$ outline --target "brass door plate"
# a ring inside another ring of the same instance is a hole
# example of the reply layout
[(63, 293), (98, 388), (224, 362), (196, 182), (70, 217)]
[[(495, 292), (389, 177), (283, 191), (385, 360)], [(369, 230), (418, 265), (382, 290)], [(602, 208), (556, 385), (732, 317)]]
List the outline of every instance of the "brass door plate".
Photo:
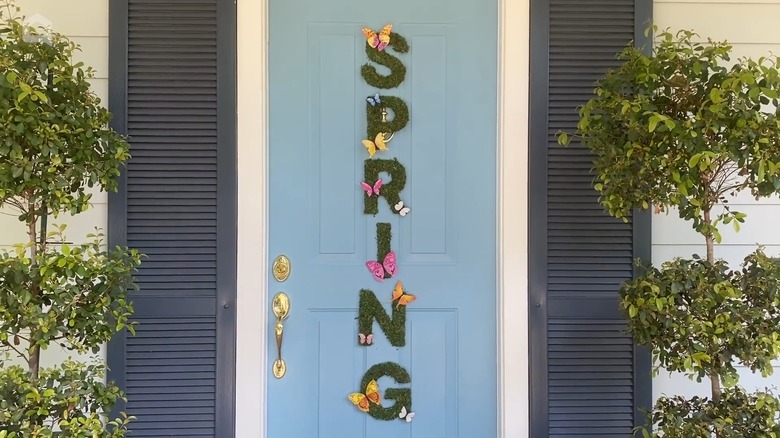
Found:
[(288, 279), (290, 274), (291, 268), (290, 260), (284, 255), (280, 255), (275, 258), (273, 263), (272, 270), (273, 275), (276, 281), (283, 282)]

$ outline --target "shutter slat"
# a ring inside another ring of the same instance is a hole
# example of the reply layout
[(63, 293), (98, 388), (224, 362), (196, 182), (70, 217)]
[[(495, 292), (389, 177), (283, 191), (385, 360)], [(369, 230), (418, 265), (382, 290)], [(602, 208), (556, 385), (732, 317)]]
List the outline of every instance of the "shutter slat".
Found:
[[(127, 244), (147, 255), (136, 277), (140, 290), (136, 295), (136, 335), (126, 337), (125, 382), (128, 401), (126, 412), (137, 417), (130, 427), (135, 437), (179, 436), (184, 437), (216, 436), (216, 320), (217, 216), (217, 0), (128, 0), (127, 132), (132, 146), (132, 158), (127, 166)], [(190, 301), (198, 310), (185, 310)], [(206, 299), (212, 306), (194, 304)]]
[(619, 285), (633, 275), (633, 225), (610, 218), (598, 203), (598, 195), (593, 188), (592, 157), (587, 149), (576, 143), (566, 148), (557, 145), (556, 135), (560, 130), (575, 131), (578, 120), (577, 108), (591, 98), (596, 80), (608, 69), (617, 66), (616, 55), (634, 36), (634, 0), (550, 0), (549, 41), (549, 76), (547, 124), (547, 297), (564, 303), (547, 322), (548, 429), (550, 438), (571, 436), (608, 438), (630, 436), (634, 421), (633, 372), (634, 348), (632, 340), (625, 332), (625, 323), (615, 310), (615, 320), (589, 314), (594, 304), (616, 302)]
[[(168, 433), (174, 423), (186, 422), (185, 429), (193, 436), (201, 435), (206, 436), (213, 432), (215, 417), (215, 405), (214, 401), (216, 362), (215, 339), (215, 317), (161, 319), (136, 317), (138, 323), (136, 336), (128, 337), (126, 357), (126, 389), (129, 399), (127, 410), (139, 418), (132, 426), (134, 436)], [(154, 394), (154, 399), (148, 398), (144, 394)], [(198, 400), (194, 407), (193, 400)], [(164, 401), (164, 406), (159, 405)]]

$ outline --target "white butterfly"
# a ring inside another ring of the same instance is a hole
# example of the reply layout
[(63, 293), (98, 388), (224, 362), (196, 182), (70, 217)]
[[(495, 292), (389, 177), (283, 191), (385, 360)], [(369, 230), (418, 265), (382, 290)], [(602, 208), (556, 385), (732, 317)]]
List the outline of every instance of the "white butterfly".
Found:
[(407, 420), (405, 421), (407, 422), (411, 422), (416, 413), (412, 412), (407, 412), (406, 408), (407, 407), (403, 406), (399, 414), (399, 418)]
[(406, 216), (409, 212), (410, 214), (410, 208), (408, 207), (404, 207), (404, 205), (403, 201), (399, 201), (394, 207), (396, 211), (398, 211), (401, 216)]

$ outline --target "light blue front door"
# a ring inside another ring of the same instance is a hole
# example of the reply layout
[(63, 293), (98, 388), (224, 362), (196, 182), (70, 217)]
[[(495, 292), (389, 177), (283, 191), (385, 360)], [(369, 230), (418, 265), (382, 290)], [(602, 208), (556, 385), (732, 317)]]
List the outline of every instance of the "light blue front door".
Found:
[[(283, 291), (290, 297), (291, 311), (284, 323), (282, 355), (288, 369), (281, 379), (268, 375), (267, 413), (269, 438), (387, 438), (391, 437), (484, 438), (497, 436), (496, 367), (496, 140), (497, 2), (481, 0), (397, 0), (390, 2), (347, 0), (270, 0), (270, 260), (283, 253), (292, 263), (287, 281), (268, 280), (270, 295)], [(392, 23), (391, 45), (384, 50), (407, 69), (399, 86), (385, 89), (367, 84), (360, 69), (368, 63), (380, 77), (392, 71), (368, 59), (363, 26), (378, 31)], [(371, 159), (361, 140), (377, 140), (367, 132), (368, 114), (372, 114), (372, 126), (389, 127), (379, 121), (380, 108), (387, 107), (387, 118), (391, 123), (398, 115), (399, 101), (408, 108), (409, 122)], [(350, 393), (365, 393), (368, 370), (376, 376), (381, 398), (379, 406), (369, 401), (367, 414), (347, 398)], [(404, 307), (390, 301), (398, 280), (417, 299)], [(379, 282), (366, 265), (369, 260), (378, 273), (394, 270), (387, 249), (397, 257), (394, 275)], [(274, 324), (269, 324), (269, 367), (277, 356)], [(374, 186), (378, 177), (384, 179), (378, 195), (368, 196), (360, 182)], [(371, 323), (368, 331), (358, 318), (361, 296)], [(402, 405), (415, 413), (411, 423), (397, 417)], [(410, 210), (404, 217), (395, 210), (396, 194)], [(401, 54), (398, 45), (397, 34), (407, 39), (409, 51)], [(365, 99), (379, 92), (380, 104), (373, 106)], [(390, 230), (390, 248), (381, 249)], [(365, 336), (372, 333), (373, 344), (366, 347)], [(374, 418), (392, 413), (391, 421)], [(384, 320), (384, 329), (373, 317)]]

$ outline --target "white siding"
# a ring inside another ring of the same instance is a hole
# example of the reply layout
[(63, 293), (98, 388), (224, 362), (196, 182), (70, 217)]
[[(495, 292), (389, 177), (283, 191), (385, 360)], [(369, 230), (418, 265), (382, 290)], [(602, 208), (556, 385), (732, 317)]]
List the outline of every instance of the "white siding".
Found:
[[(723, 0), (654, 0), (654, 19), (661, 29), (668, 28), (673, 31), (681, 29), (692, 29), (703, 38), (709, 37), (715, 40), (725, 40), (734, 45), (734, 57), (747, 56), (756, 58), (763, 55), (780, 53), (780, 0), (729, 1)], [(731, 208), (749, 215), (738, 234), (729, 226), (724, 226), (722, 232), (724, 242), (716, 247), (716, 256), (724, 259), (735, 266), (759, 244), (766, 245), (766, 251), (772, 255), (780, 255), (780, 198), (764, 199), (757, 202), (747, 194), (742, 194), (730, 202)], [(653, 263), (659, 264), (676, 256), (689, 257), (692, 253), (705, 254), (703, 239), (673, 212), (668, 215), (656, 215), (653, 219)], [(684, 375), (661, 373), (653, 382), (654, 399), (662, 394), (709, 395), (709, 382), (689, 381)], [(754, 375), (748, 370), (742, 370), (740, 384), (750, 389), (780, 386), (780, 372), (766, 380), (759, 375)]]
[[(95, 78), (91, 81), (93, 90), (97, 93), (104, 105), (108, 105), (108, 0), (17, 0), (17, 5), (22, 8), (22, 14), (29, 18), (39, 15), (51, 22), (53, 30), (66, 35), (81, 46), (81, 51), (75, 54), (76, 60), (81, 61), (95, 70)], [(107, 223), (107, 195), (94, 189), (91, 208), (86, 212), (74, 217), (64, 216), (52, 220), (55, 224), (68, 224), (67, 236), (69, 240), (77, 243), (85, 241), (86, 234), (98, 227), (105, 230)], [(14, 216), (0, 213), (0, 247), (5, 247), (26, 240), (26, 233), (24, 225), (18, 222)], [(52, 347), (42, 354), (43, 365), (50, 365), (67, 357), (69, 353), (57, 347)], [(104, 358), (104, 350), (98, 355)]]

